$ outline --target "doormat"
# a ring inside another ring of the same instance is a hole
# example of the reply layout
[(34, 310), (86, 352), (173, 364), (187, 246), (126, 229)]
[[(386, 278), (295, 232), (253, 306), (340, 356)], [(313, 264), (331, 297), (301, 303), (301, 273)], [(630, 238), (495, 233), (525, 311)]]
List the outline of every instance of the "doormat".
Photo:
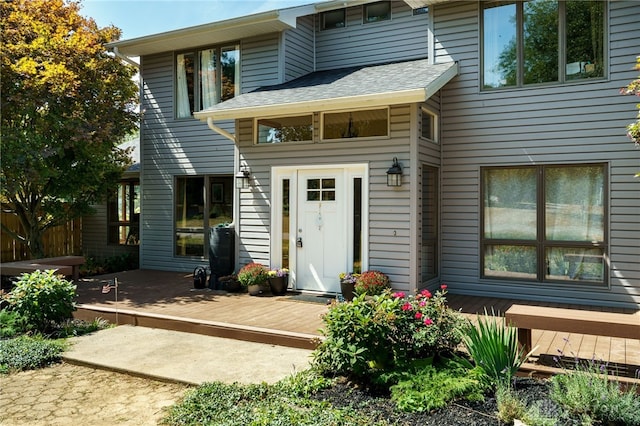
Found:
[(283, 298), (283, 300), (293, 301), (297, 301), (311, 303), (316, 303), (326, 305), (332, 303), (330, 302), (336, 298), (332, 295), (325, 295), (303, 294), (296, 294)]

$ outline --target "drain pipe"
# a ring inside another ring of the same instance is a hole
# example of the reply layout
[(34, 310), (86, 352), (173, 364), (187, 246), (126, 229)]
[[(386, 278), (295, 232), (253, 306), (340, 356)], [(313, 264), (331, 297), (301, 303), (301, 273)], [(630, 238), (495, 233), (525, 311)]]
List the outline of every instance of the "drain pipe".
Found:
[(134, 61), (130, 58), (124, 54), (120, 53), (117, 46), (114, 46), (111, 48), (113, 53), (119, 58), (131, 65), (139, 69), (140, 68), (140, 64)]
[(211, 117), (207, 117), (207, 124), (210, 129), (219, 134), (225, 137), (235, 143), (236, 143), (236, 136), (223, 129), (213, 123), (213, 119)]

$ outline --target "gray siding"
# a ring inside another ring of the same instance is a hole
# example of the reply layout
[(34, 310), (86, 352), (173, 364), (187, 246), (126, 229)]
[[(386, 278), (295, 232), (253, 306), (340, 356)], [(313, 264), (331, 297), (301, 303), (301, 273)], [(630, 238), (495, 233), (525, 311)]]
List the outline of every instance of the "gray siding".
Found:
[[(453, 2), (433, 8), (437, 61), (457, 60), (460, 65), (460, 75), (442, 90), (442, 281), (447, 282), (452, 292), (471, 294), (590, 304), (636, 306), (640, 301), (640, 250), (638, 243), (640, 236), (640, 199), (637, 183), (633, 176), (640, 166), (638, 151), (625, 135), (625, 126), (634, 119), (636, 99), (619, 95), (619, 88), (638, 76), (633, 70), (640, 32), (640, 2), (610, 2), (610, 38), (609, 43), (610, 73), (609, 80), (481, 93), (479, 89), (478, 2)], [(481, 166), (567, 163), (608, 162), (610, 169), (610, 288), (568, 284), (558, 285), (480, 279), (479, 244), (479, 172)]]
[(112, 244), (108, 244), (108, 236), (107, 207), (105, 203), (98, 205), (94, 205), (95, 214), (82, 217), (82, 250), (84, 256), (100, 259), (123, 255), (129, 253), (136, 259), (138, 258), (138, 246), (131, 246)]
[(298, 18), (296, 29), (284, 32), (284, 81), (289, 81), (314, 71), (315, 66), (314, 59), (314, 35), (315, 15)]
[(324, 70), (344, 67), (422, 58), (427, 58), (428, 22), (428, 14), (413, 16), (412, 9), (402, 1), (392, 1), (392, 20), (373, 23), (363, 24), (362, 19), (363, 6), (359, 6), (347, 8), (347, 27), (339, 28), (316, 32), (316, 66), (318, 70)]
[[(409, 290), (410, 228), (410, 202), (409, 191), (412, 172), (409, 157), (410, 129), (410, 106), (391, 107), (391, 138), (361, 141), (351, 140), (297, 144), (291, 143), (257, 146), (252, 143), (253, 120), (240, 120), (239, 125), (239, 146), (244, 160), (250, 167), (256, 184), (251, 191), (242, 191), (240, 202), (241, 219), (237, 229), (241, 242), (238, 264), (242, 265), (253, 260), (268, 264), (270, 259), (270, 201), (271, 193), (270, 172), (272, 166), (284, 166), (368, 163), (369, 167), (369, 268), (381, 270), (389, 275), (395, 288)], [(393, 157), (397, 157), (403, 168), (403, 186), (397, 189), (386, 187), (386, 171), (391, 165)]]

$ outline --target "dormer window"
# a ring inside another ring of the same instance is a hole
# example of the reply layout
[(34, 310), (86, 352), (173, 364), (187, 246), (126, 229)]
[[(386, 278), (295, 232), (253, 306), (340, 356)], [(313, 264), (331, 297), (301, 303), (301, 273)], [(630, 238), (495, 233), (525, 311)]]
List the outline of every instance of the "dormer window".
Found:
[(176, 118), (187, 118), (192, 116), (193, 112), (209, 108), (220, 102), (233, 98), (239, 91), (239, 76), (240, 58), (238, 46), (218, 47), (204, 49), (192, 52), (180, 53), (176, 55), (176, 91), (175, 112)]
[(368, 23), (382, 21), (391, 19), (391, 4), (388, 0), (370, 4), (364, 6), (364, 12), (363, 19), (364, 23)]

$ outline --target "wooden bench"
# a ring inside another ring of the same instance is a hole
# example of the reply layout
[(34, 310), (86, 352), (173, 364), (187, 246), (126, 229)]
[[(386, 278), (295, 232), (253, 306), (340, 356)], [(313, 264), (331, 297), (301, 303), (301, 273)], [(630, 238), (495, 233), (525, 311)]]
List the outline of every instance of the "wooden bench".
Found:
[(518, 328), (518, 340), (528, 353), (532, 347), (531, 329), (567, 332), (573, 333), (635, 339), (640, 339), (640, 311), (630, 314), (595, 311), (523, 305), (513, 305), (504, 313), (507, 324)]
[(38, 270), (55, 270), (60, 274), (67, 276), (72, 276), (74, 281), (79, 281), (79, 267), (86, 262), (84, 256), (62, 256), (56, 257), (28, 260), (4, 263), (0, 264), (0, 275), (15, 276), (25, 273), (29, 273)]

